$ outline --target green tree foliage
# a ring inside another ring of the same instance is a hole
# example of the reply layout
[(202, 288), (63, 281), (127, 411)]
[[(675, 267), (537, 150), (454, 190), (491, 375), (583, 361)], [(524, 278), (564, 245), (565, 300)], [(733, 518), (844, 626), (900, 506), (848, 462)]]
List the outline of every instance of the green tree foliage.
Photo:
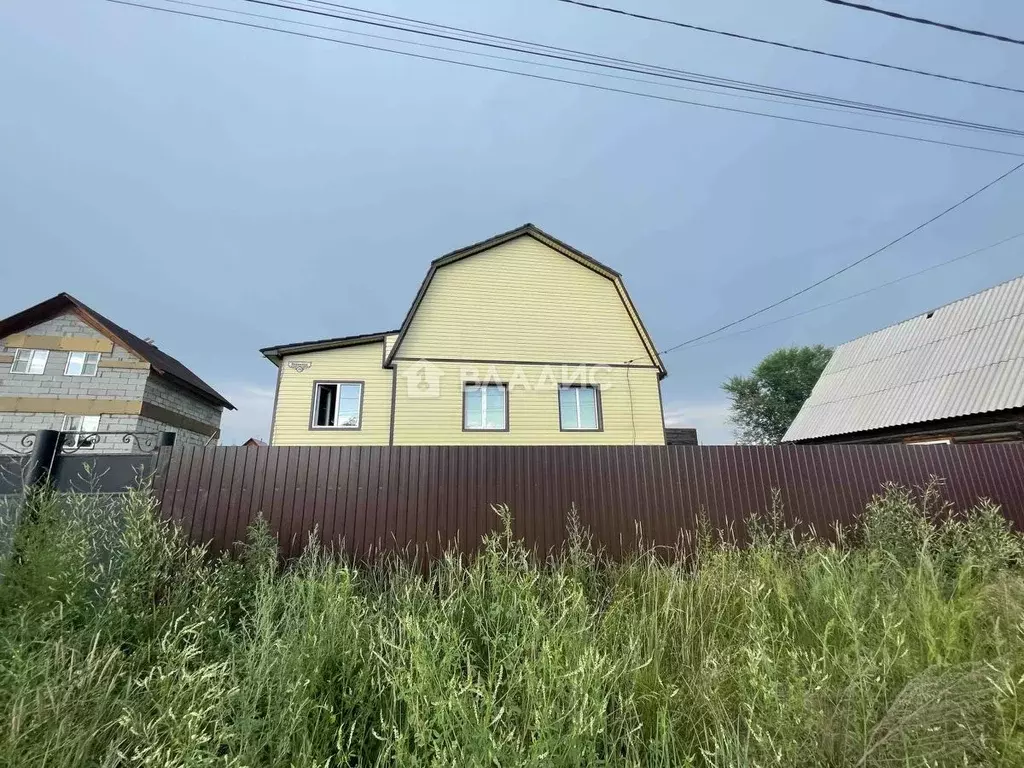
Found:
[(731, 422), (736, 426), (739, 442), (746, 444), (776, 444), (780, 442), (832, 355), (832, 349), (819, 345), (812, 346), (781, 348), (771, 353), (760, 362), (747, 377), (733, 376), (721, 386), (731, 398)]

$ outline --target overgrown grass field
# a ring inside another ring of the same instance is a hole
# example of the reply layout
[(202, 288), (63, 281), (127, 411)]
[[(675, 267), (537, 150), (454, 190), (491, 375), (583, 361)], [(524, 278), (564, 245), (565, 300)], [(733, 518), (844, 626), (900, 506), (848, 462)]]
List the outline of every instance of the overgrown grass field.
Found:
[(451, 556), (429, 572), (396, 560), (370, 568), (350, 567), (313, 545), (301, 560), (281, 569), (267, 531), (256, 528), (241, 559), (210, 558), (158, 519), (146, 492), (101, 502), (97, 497), (41, 493), (28, 501), (0, 578), (0, 766), (853, 766), (1024, 765), (1024, 576), (1021, 541), (990, 505), (935, 523), (934, 497), (892, 489), (871, 504), (858, 531), (845, 531), (836, 545), (801, 539), (767, 519), (755, 520), (753, 545), (741, 549), (706, 532), (694, 557), (674, 559), (643, 552), (619, 564), (603, 561), (579, 532), (559, 558), (538, 566), (507, 531), (488, 537), (482, 555), (468, 563)]

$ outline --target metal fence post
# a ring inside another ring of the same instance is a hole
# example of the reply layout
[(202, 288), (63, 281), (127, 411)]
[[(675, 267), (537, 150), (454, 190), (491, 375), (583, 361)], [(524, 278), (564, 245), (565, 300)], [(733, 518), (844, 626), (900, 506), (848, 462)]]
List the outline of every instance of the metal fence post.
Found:
[(27, 489), (43, 485), (51, 478), (59, 460), (62, 433), (56, 430), (40, 430), (35, 433), (35, 440), (24, 477), (23, 486)]

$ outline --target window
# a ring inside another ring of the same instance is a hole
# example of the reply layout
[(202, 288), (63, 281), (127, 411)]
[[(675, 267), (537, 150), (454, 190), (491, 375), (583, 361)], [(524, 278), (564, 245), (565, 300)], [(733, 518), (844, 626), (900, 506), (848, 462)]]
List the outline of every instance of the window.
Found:
[(468, 383), (464, 385), (463, 400), (463, 430), (508, 431), (508, 411), (507, 388), (506, 384), (484, 384)]
[(65, 415), (60, 431), (70, 433), (64, 440), (64, 446), (69, 448), (88, 447), (92, 446), (97, 439), (94, 435), (99, 431), (100, 416), (93, 416)]
[(47, 350), (23, 349), (16, 349), (15, 355), (11, 370), (12, 373), (23, 374), (43, 374), (47, 360), (49, 354)]
[(363, 388), (362, 382), (319, 382), (315, 384), (313, 415), (310, 428), (361, 429), (362, 396)]
[(100, 353), (92, 352), (73, 352), (69, 353), (64, 375), (77, 376), (95, 376), (97, 372), (98, 364), (100, 357)]
[(600, 395), (598, 387), (578, 385), (564, 385), (559, 387), (559, 407), (560, 429), (564, 431), (601, 431), (602, 425), (600, 406)]

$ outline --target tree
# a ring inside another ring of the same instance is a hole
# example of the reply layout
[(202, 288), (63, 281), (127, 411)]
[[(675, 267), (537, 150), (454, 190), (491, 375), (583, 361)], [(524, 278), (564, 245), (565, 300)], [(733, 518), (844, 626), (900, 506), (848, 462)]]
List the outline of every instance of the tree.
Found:
[(756, 366), (748, 377), (733, 376), (721, 386), (731, 399), (731, 423), (735, 425), (740, 444), (779, 444), (832, 355), (832, 349), (819, 345), (814, 346), (782, 348), (771, 353)]

